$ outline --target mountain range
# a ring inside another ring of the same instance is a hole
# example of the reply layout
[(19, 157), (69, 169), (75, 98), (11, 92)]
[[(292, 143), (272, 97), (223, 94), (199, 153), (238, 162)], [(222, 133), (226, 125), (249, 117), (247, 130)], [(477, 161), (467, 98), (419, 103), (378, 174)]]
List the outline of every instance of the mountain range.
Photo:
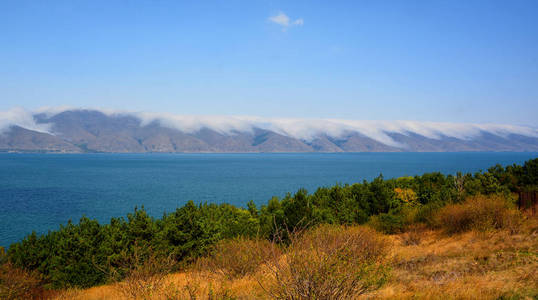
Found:
[(415, 152), (470, 151), (538, 151), (538, 130), (530, 127), (503, 125), (489, 125), (419, 122), (388, 122), (331, 120), (265, 119), (258, 118), (186, 117), (167, 115), (116, 112), (82, 109), (73, 109), (60, 111), (32, 113), (24, 119), (13, 113), (0, 115), (0, 145), (0, 152), (50, 152), (73, 153), (102, 152), (126, 153), (163, 152), (376, 152), (390, 152), (411, 151)]

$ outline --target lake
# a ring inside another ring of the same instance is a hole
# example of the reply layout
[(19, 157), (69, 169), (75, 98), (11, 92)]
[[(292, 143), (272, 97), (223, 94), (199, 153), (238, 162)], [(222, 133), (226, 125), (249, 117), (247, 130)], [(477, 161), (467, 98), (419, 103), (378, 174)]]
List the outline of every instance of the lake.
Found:
[(272, 153), (240, 154), (28, 154), (0, 153), (0, 246), (6, 246), (21, 239), (34, 230), (39, 233), (46, 233), (71, 219), (77, 221), (83, 215), (105, 222), (133, 211), (135, 206), (144, 206), (152, 216), (160, 217), (165, 212), (171, 212), (188, 201), (220, 203), (225, 202), (243, 207), (250, 199), (261, 205), (273, 196), (283, 197), (288, 192), (294, 192), (303, 187), (312, 192), (319, 186), (328, 186), (337, 183), (354, 183), (372, 179), (382, 173), (385, 178), (418, 175), (428, 172), (440, 171), (445, 174), (454, 174), (458, 171), (473, 172), (484, 170), (498, 163), (504, 166), (515, 163), (520, 164), (529, 159), (538, 157), (538, 153), (487, 153), (296, 153), (276, 154)]

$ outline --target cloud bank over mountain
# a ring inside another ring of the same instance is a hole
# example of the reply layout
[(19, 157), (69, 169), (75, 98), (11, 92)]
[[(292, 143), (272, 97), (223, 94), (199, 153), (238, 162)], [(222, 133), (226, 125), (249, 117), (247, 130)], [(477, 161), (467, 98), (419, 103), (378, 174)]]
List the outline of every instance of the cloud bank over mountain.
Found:
[[(16, 108), (0, 113), (0, 130), (5, 137), (14, 127), (37, 133), (46, 134), (79, 147), (89, 141), (103, 139), (102, 133), (107, 132), (107, 143), (111, 143), (120, 136), (132, 142), (137, 140), (140, 147), (130, 148), (126, 146), (123, 152), (144, 152), (159, 149), (175, 152), (219, 152), (266, 151), (255, 144), (270, 133), (273, 140), (269, 151), (342, 151), (442, 151), (488, 150), (495, 151), (517, 151), (519, 146), (521, 151), (530, 151), (538, 147), (538, 129), (530, 127), (498, 124), (480, 124), (408, 121), (374, 121), (331, 119), (267, 118), (248, 116), (199, 116), (177, 115), (169, 113), (137, 112), (103, 109), (63, 108), (45, 108), (34, 111)], [(183, 138), (175, 137), (177, 143), (179, 139), (185, 142), (199, 144), (199, 148), (187, 146), (183, 148), (164, 144), (170, 143), (170, 135), (182, 134)], [(220, 138), (220, 142), (226, 141), (225, 150), (218, 144), (213, 145), (199, 135), (208, 132)], [(161, 144), (149, 149), (141, 142), (140, 134), (146, 139), (160, 137)], [(349, 144), (363, 144), (362, 148), (356, 145), (350, 148)], [(16, 148), (5, 144), (4, 149)], [(104, 149), (89, 149), (102, 152)], [(79, 139), (83, 136), (90, 140)], [(283, 142), (287, 147), (280, 147)], [(297, 145), (290, 146), (291, 141)]]
[(2, 133), (9, 129), (13, 126), (18, 126), (30, 130), (38, 132), (49, 133), (50, 128), (51, 124), (37, 124), (33, 116), (33, 113), (20, 107), (16, 107), (6, 111), (0, 111), (0, 133)]

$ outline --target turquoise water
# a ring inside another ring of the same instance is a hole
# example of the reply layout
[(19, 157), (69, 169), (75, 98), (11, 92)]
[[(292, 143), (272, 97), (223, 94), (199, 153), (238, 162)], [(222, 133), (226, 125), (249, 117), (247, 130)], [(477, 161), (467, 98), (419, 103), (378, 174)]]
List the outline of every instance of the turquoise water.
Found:
[(380, 153), (288, 154), (72, 154), (16, 154), (2, 153), (0, 157), (0, 246), (6, 246), (21, 239), (33, 230), (44, 233), (65, 223), (70, 219), (77, 221), (83, 215), (106, 223), (113, 217), (124, 216), (136, 206), (143, 205), (153, 216), (160, 217), (164, 211), (172, 211), (189, 200), (219, 203), (224, 202), (242, 206), (252, 199), (258, 204), (263, 204), (273, 196), (281, 197), (302, 187), (312, 192), (318, 187), (332, 185), (336, 183), (352, 183), (372, 179), (381, 173), (387, 178), (419, 174), (436, 171), (453, 175), (456, 171), (473, 172), (486, 169), (497, 163), (504, 165), (523, 162), (529, 159), (538, 157), (538, 153)]

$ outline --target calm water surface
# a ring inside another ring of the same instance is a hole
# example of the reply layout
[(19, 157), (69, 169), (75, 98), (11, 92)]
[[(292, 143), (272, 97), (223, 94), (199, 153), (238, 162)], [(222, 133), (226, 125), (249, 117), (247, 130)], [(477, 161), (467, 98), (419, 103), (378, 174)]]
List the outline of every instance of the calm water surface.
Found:
[(473, 172), (486, 169), (495, 164), (507, 165), (538, 157), (538, 153), (375, 153), (293, 154), (78, 154), (14, 154), (2, 153), (0, 157), (0, 246), (6, 246), (21, 239), (33, 230), (44, 233), (65, 223), (70, 219), (77, 221), (83, 215), (107, 223), (111, 217), (125, 216), (136, 206), (143, 206), (154, 216), (161, 216), (164, 211), (172, 211), (189, 200), (219, 203), (226, 202), (240, 206), (252, 199), (258, 204), (264, 204), (272, 195), (281, 197), (302, 187), (312, 192), (318, 187), (332, 185), (336, 183), (353, 183), (371, 179), (382, 173), (386, 178), (417, 175), (427, 172), (439, 171), (446, 174), (454, 174), (458, 171)]

